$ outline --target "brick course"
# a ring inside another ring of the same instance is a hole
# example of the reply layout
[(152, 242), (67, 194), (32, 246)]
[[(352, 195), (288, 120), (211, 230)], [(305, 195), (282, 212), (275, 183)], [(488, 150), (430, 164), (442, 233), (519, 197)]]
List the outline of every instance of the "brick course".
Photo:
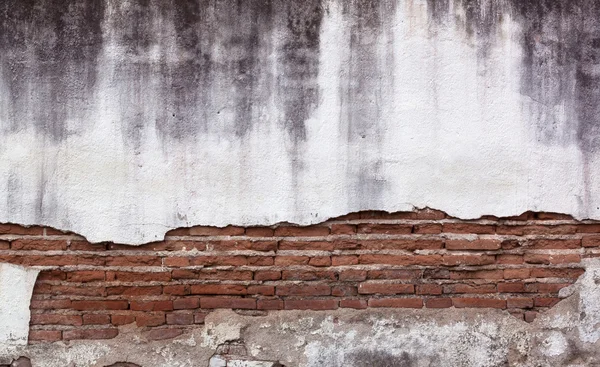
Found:
[(77, 235), (48, 228), (0, 224), (0, 261), (29, 266), (44, 266), (35, 286), (31, 307), (31, 343), (79, 339), (102, 339), (116, 337), (119, 326), (135, 324), (152, 340), (180, 335), (184, 329), (203, 322), (207, 313), (220, 308), (252, 310), (330, 310), (340, 308), (500, 308), (528, 321), (557, 303), (560, 289), (573, 284), (584, 271), (580, 262), (582, 258), (600, 256), (600, 224), (591, 221), (579, 222), (565, 215), (548, 213), (526, 213), (518, 217), (462, 221), (433, 210), (397, 213), (373, 212), (354, 213), (313, 226), (301, 227), (288, 224), (268, 227), (203, 227), (181, 228), (167, 233), (165, 240), (136, 247), (110, 243), (90, 244)]

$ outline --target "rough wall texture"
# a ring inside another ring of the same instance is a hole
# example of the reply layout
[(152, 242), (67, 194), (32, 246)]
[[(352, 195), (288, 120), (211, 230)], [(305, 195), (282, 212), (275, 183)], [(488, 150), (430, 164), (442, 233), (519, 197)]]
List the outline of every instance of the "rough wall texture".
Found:
[(519, 217), (498, 219), (491, 217), (475, 221), (463, 221), (448, 217), (438, 210), (396, 213), (366, 212), (352, 214), (314, 226), (302, 227), (283, 225), (272, 227), (191, 227), (169, 232), (165, 240), (137, 247), (109, 243), (91, 244), (78, 236), (40, 227), (2, 226), (0, 261), (42, 269), (33, 292), (30, 341), (49, 341), (83, 339), (109, 339), (118, 336), (118, 326), (135, 323), (150, 340), (174, 337), (204, 321), (205, 316), (214, 309), (267, 310), (320, 310), (380, 308), (494, 308), (506, 310), (521, 319), (532, 322), (537, 312), (546, 310), (558, 302), (559, 291), (573, 283), (584, 271), (581, 259), (600, 255), (600, 223), (578, 222), (564, 215), (527, 213)]
[(91, 240), (138, 244), (160, 240), (169, 229), (194, 225), (267, 225), (285, 221), (306, 224), (360, 210), (409, 210), (431, 206), (461, 218), (516, 215), (528, 210), (568, 213), (578, 218), (600, 218), (597, 153), (600, 88), (600, 4), (594, 0), (312, 0), (308, 1), (278, 0), (99, 0), (5, 0), (0, 3), (0, 159), (0, 222), (47, 225), (73, 231)]
[(595, 258), (600, 254), (600, 223), (581, 222), (564, 215), (530, 212), (514, 218), (486, 217), (476, 221), (459, 220), (432, 210), (399, 213), (367, 212), (352, 214), (311, 227), (283, 225), (271, 227), (191, 227), (171, 231), (164, 241), (135, 247), (110, 243), (90, 244), (79, 236), (41, 227), (2, 226), (0, 260), (42, 269), (32, 295), (29, 346), (0, 343), (0, 364), (28, 356), (33, 366), (208, 366), (212, 367), (341, 366), (563, 366), (592, 366), (599, 363), (600, 324), (600, 265)]

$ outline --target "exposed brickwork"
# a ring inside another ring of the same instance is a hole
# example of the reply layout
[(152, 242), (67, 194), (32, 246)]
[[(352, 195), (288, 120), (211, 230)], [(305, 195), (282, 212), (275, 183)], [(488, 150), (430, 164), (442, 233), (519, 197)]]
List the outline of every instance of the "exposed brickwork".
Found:
[(380, 308), (501, 308), (527, 321), (557, 303), (559, 290), (575, 281), (584, 271), (580, 263), (582, 258), (600, 256), (600, 225), (595, 222), (579, 222), (563, 215), (544, 213), (527, 213), (515, 218), (486, 218), (474, 221), (456, 220), (439, 211), (423, 210), (403, 213), (366, 212), (350, 214), (319, 225), (304, 227), (285, 225), (269, 227), (182, 228), (169, 232), (164, 241), (136, 247), (116, 244), (89, 244), (81, 237), (47, 228), (0, 225), (0, 261), (42, 267), (31, 304), (31, 342), (82, 339), (102, 339), (116, 337), (120, 325), (135, 324), (151, 339), (170, 338), (181, 334), (184, 329), (203, 323), (207, 313), (219, 308), (251, 310), (316, 310)]

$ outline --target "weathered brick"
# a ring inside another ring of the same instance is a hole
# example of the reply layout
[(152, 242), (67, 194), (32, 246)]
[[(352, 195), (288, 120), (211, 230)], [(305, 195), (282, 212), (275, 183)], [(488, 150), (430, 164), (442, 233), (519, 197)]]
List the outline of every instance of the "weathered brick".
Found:
[(368, 271), (367, 276), (370, 279), (419, 279), (422, 275), (422, 270), (415, 270), (393, 269), (389, 270), (374, 270)]
[(29, 330), (28, 340), (33, 341), (39, 341), (52, 342), (57, 341), (62, 339), (62, 332), (57, 330)]
[(257, 309), (262, 310), (279, 310), (284, 308), (283, 300), (275, 299), (259, 299), (257, 302)]
[(137, 327), (146, 327), (159, 326), (165, 324), (165, 313), (145, 313), (143, 314), (139, 314), (135, 316), (136, 322)]
[(328, 256), (319, 256), (317, 257), (311, 257), (309, 261), (309, 265), (317, 267), (326, 267), (331, 265), (331, 258)]
[(412, 234), (412, 225), (408, 224), (373, 224), (369, 223), (367, 224), (359, 224), (357, 230), (358, 233), (369, 234)]
[(282, 296), (326, 296), (331, 294), (331, 288), (329, 285), (321, 284), (303, 284), (299, 285), (280, 285), (276, 287), (276, 294)]
[(506, 300), (489, 298), (452, 298), (453, 305), (457, 308), (493, 308), (506, 309)]
[(358, 299), (343, 299), (339, 301), (339, 307), (342, 308), (362, 309), (366, 309), (368, 306), (368, 304), (366, 300)]
[(82, 315), (73, 315), (51, 314), (32, 314), (30, 323), (33, 325), (68, 325), (79, 326), (83, 324)]
[(508, 298), (507, 301), (507, 307), (510, 308), (532, 308), (534, 304), (533, 299), (531, 298)]
[(201, 308), (205, 308), (209, 309), (216, 308), (245, 309), (256, 309), (256, 300), (247, 298), (235, 298), (213, 297), (208, 297), (204, 298), (201, 298)]
[(487, 250), (497, 250), (501, 248), (501, 241), (494, 239), (479, 239), (471, 241), (465, 240), (452, 240), (448, 239), (450, 240), (446, 240), (445, 245), (446, 249), (451, 250), (476, 250), (480, 251)]
[(254, 274), (254, 280), (263, 281), (269, 281), (277, 280), (281, 279), (282, 273), (281, 275), (281, 271), (256, 271)]
[(133, 315), (111, 315), (111, 323), (116, 326), (125, 325), (131, 324), (131, 323), (135, 322), (135, 316)]
[(32, 250), (43, 251), (58, 251), (60, 250), (65, 251), (67, 248), (67, 241), (61, 240), (55, 240), (33, 239), (16, 239), (11, 242), (11, 249), (14, 250), (28, 251)]
[(275, 229), (274, 236), (281, 237), (287, 237), (296, 236), (300, 237), (317, 236), (325, 236), (329, 235), (330, 231), (328, 227), (324, 226), (307, 226), (303, 227), (297, 226), (280, 226)]
[(194, 318), (192, 313), (190, 312), (186, 312), (184, 313), (170, 313), (166, 315), (166, 320), (167, 324), (172, 325), (190, 325), (194, 323)]
[(162, 328), (158, 329), (154, 329), (149, 331), (144, 334), (144, 337), (148, 340), (152, 340), (152, 341), (172, 339), (179, 336), (183, 334), (183, 330), (179, 329), (169, 328)]
[(358, 256), (354, 255), (348, 255), (344, 256), (335, 256), (331, 257), (332, 265), (333, 266), (337, 266), (354, 265), (358, 264)]
[(130, 306), (131, 310), (136, 311), (169, 311), (173, 310), (173, 302), (170, 300), (157, 300), (155, 301), (131, 301)]
[(301, 280), (308, 281), (325, 279), (326, 280), (336, 280), (336, 273), (332, 271), (324, 270), (284, 270), (282, 273), (282, 280)]
[(308, 263), (310, 258), (306, 256), (279, 256), (275, 257), (275, 265), (278, 266), (305, 265), (309, 264)]
[(98, 325), (109, 324), (111, 323), (110, 319), (110, 315), (106, 314), (84, 314), (83, 317), (83, 324), (86, 325)]
[(68, 282), (84, 282), (105, 281), (105, 271), (75, 271), (66, 273)]
[(442, 286), (437, 284), (419, 284), (421, 285), (417, 285), (416, 292), (416, 294), (423, 295), (438, 295), (442, 294)]
[(243, 285), (221, 284), (200, 284), (196, 285), (191, 285), (191, 294), (204, 294), (208, 295), (212, 294), (217, 295), (242, 295), (247, 294), (247, 287)]
[(71, 305), (73, 309), (80, 310), (121, 310), (128, 309), (129, 305), (129, 301), (119, 300), (102, 300), (98, 301), (86, 300), (74, 300)]
[(409, 294), (415, 292), (414, 285), (410, 284), (398, 284), (376, 283), (360, 283), (358, 289), (358, 293), (361, 294)]
[(334, 243), (327, 241), (293, 241), (281, 240), (278, 246), (279, 250), (288, 250), (305, 251), (309, 250), (320, 251), (333, 251), (334, 247)]
[(452, 307), (452, 299), (448, 298), (430, 298), (432, 299), (427, 299), (425, 302), (425, 306), (428, 308), (447, 308)]
[(444, 223), (443, 226), (443, 232), (451, 233), (466, 234), (495, 234), (495, 225), (489, 225), (470, 223)]
[(460, 294), (465, 293), (477, 293), (481, 294), (486, 293), (495, 293), (497, 290), (495, 284), (449, 284), (443, 286), (443, 293), (449, 294), (450, 293), (456, 293)]
[(200, 299), (197, 297), (188, 297), (184, 298), (180, 298), (173, 300), (173, 309), (175, 310), (188, 309), (195, 309), (200, 307)]
[(199, 226), (189, 228), (189, 234), (192, 236), (239, 236), (244, 235), (245, 231), (243, 227), (230, 226), (219, 228), (221, 227)]

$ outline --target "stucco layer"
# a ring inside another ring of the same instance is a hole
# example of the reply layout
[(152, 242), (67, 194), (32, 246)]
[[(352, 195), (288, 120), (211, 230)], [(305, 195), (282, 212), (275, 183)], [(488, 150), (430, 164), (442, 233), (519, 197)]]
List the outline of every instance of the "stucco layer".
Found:
[(308, 1), (158, 0), (42, 0), (38, 1), (6, 0), (0, 4), (0, 176), (0, 222), (49, 225), (83, 234), (90, 240), (138, 244), (162, 238), (168, 229), (190, 225), (267, 224), (286, 221), (305, 224), (363, 209), (395, 211), (432, 206), (464, 219), (483, 215), (512, 216), (528, 210), (570, 213), (578, 218), (600, 218), (598, 149), (600, 109), (600, 3), (593, 0), (552, 1), (548, 0), (376, 0), (370, 1), (312, 0)]

